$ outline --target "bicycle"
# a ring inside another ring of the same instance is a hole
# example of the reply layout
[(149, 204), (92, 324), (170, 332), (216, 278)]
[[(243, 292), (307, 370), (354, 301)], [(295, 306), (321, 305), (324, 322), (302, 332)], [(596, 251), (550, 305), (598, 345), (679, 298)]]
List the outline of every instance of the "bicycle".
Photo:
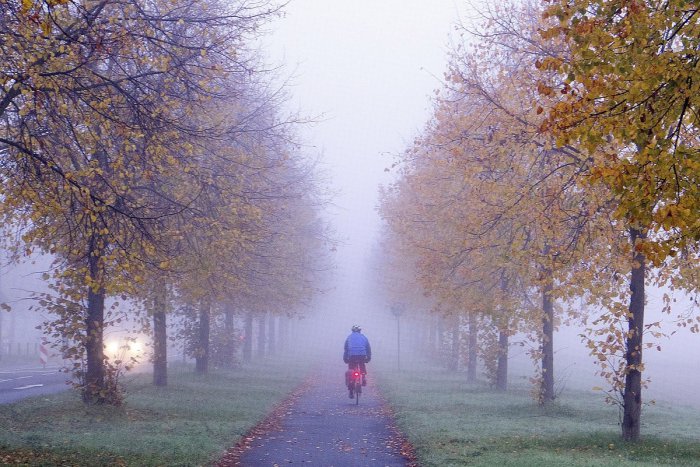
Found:
[(359, 405), (360, 394), (362, 393), (362, 386), (363, 378), (358, 364), (354, 364), (354, 368), (348, 370), (346, 374), (348, 379), (346, 379), (351, 399), (354, 395), (356, 405)]

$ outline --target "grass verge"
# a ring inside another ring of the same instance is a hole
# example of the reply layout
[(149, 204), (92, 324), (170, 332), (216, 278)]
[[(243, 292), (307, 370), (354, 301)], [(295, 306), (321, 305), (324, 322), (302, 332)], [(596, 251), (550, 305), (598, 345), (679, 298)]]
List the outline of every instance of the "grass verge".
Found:
[(308, 370), (308, 364), (289, 361), (265, 361), (233, 370), (217, 370), (203, 376), (196, 375), (191, 371), (170, 371), (168, 387), (154, 388), (149, 374), (130, 376), (126, 382), (127, 396), (125, 405), (119, 408), (84, 405), (74, 391), (34, 398), (7, 405), (0, 405), (0, 464), (95, 466), (106, 465), (151, 466), (186, 466), (205, 465), (216, 460), (243, 435), (261, 420), (302, 381)]
[(516, 387), (504, 393), (495, 392), (483, 384), (469, 385), (464, 382), (464, 375), (419, 365), (400, 373), (394, 370), (383, 370), (377, 379), (385, 396), (395, 413), (398, 427), (415, 447), (418, 465), (425, 466), (623, 466), (700, 465), (700, 411), (686, 407), (679, 408), (657, 403), (643, 409), (642, 441), (638, 443), (621, 442), (617, 408), (605, 405), (600, 394), (568, 390), (548, 407), (538, 407), (529, 395), (530, 387)]

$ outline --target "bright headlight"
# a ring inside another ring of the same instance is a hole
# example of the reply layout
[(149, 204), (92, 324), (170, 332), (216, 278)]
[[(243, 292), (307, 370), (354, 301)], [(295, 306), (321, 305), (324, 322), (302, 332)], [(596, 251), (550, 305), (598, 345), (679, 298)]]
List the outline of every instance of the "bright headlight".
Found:
[(114, 341), (109, 341), (105, 346), (106, 351), (109, 355), (114, 356), (118, 353), (119, 349), (119, 347), (118, 343)]

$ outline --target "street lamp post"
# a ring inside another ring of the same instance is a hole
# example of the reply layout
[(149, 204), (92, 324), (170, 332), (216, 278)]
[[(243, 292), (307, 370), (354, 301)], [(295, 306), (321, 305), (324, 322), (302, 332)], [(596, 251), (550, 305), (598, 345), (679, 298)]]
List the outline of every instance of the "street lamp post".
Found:
[(403, 312), (405, 308), (404, 304), (400, 302), (395, 302), (391, 307), (391, 311), (393, 315), (397, 318), (397, 367), (400, 372), (400, 368), (401, 370), (400, 363), (400, 317)]

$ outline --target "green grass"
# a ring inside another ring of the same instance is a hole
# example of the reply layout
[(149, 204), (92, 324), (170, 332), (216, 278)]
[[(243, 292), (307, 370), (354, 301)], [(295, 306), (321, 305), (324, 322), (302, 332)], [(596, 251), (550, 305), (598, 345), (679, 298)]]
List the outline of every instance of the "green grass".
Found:
[(540, 407), (530, 398), (529, 387), (516, 387), (504, 393), (495, 392), (482, 384), (469, 385), (464, 382), (464, 375), (433, 368), (416, 366), (399, 374), (394, 370), (378, 371), (378, 381), (384, 394), (395, 411), (398, 427), (414, 445), (419, 465), (424, 466), (623, 466), (700, 465), (700, 411), (689, 408), (673, 408), (666, 405), (644, 406), (642, 418), (642, 441), (638, 443), (621, 442), (617, 408), (605, 404), (600, 393), (568, 391), (559, 396), (556, 402), (546, 407)]
[(216, 370), (205, 376), (197, 376), (191, 371), (170, 371), (168, 387), (154, 388), (149, 374), (128, 377), (126, 403), (122, 408), (85, 406), (74, 391), (51, 396), (34, 398), (8, 405), (0, 405), (0, 465), (19, 463), (26, 465), (81, 465), (185, 466), (204, 465), (217, 459), (244, 434), (266, 416), (274, 406), (302, 382), (309, 364), (265, 361), (233, 370)]

